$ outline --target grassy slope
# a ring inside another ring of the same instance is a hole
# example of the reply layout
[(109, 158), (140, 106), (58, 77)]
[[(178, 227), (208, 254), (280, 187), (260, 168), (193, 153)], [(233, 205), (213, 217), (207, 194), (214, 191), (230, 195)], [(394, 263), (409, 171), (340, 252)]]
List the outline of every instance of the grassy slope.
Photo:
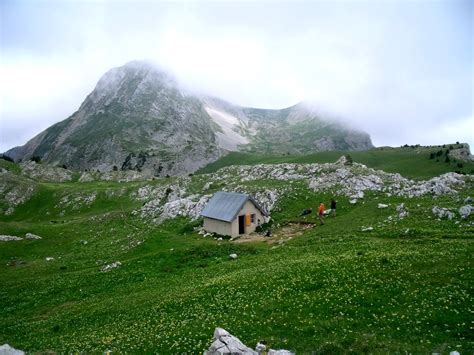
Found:
[[(264, 338), (272, 347), (306, 352), (317, 350), (323, 353), (358, 352), (419, 352), (458, 350), (462, 352), (473, 352), (473, 336), (470, 330), (473, 283), (472, 239), (474, 227), (460, 227), (453, 221), (434, 221), (427, 212), (433, 204), (431, 197), (409, 200), (368, 194), (363, 204), (351, 205), (341, 196), (337, 218), (327, 218), (325, 226), (315, 228), (276, 247), (260, 243), (240, 245), (203, 238), (192, 232), (194, 224), (184, 219), (176, 219), (158, 227), (131, 215), (129, 211), (141, 205), (128, 197), (141, 183), (69, 183), (64, 184), (41, 184), (39, 193), (10, 217), (0, 219), (0, 234), (22, 235), (31, 232), (41, 235), (42, 240), (0, 243), (0, 316), (3, 322), (0, 332), (0, 341), (25, 350), (86, 351), (116, 350), (134, 352), (200, 352), (209, 347), (214, 327), (219, 326), (226, 328), (251, 347)], [(303, 183), (294, 183), (294, 193), (285, 197), (273, 215), (278, 224), (297, 219), (300, 210), (330, 196), (310, 193)], [(57, 207), (64, 196), (88, 195), (94, 192), (98, 195), (92, 204), (78, 208), (73, 205)], [(406, 201), (410, 214), (407, 219), (391, 224), (382, 221), (395, 213), (395, 204)], [(455, 208), (461, 203), (455, 197), (446, 196), (436, 201), (438, 205)], [(108, 273), (99, 272), (101, 265), (120, 260), (124, 266)], [(474, 188), (470, 185), (459, 197), (474, 196)], [(375, 226), (373, 233), (360, 233), (361, 226)], [(378, 210), (377, 202), (392, 203), (388, 209)], [(277, 181), (249, 182), (272, 187)], [(228, 255), (234, 251), (240, 257), (235, 261), (229, 260)]]
[(463, 168), (459, 168), (456, 162), (445, 163), (445, 157), (444, 155), (436, 159), (429, 159), (430, 153), (446, 148), (439, 147), (427, 148), (422, 147), (414, 148), (409, 147), (407, 148), (378, 148), (367, 151), (362, 151), (358, 152), (352, 151), (337, 151), (323, 152), (307, 155), (295, 155), (271, 156), (234, 152), (230, 153), (219, 160), (204, 167), (197, 173), (209, 173), (214, 172), (225, 166), (234, 165), (247, 165), (285, 163), (328, 163), (333, 162), (338, 159), (341, 155), (348, 154), (352, 157), (354, 161), (361, 163), (373, 168), (395, 173), (399, 173), (404, 176), (415, 179), (427, 179), (450, 171), (454, 171), (458, 170), (463, 172), (472, 174), (474, 170), (474, 163), (463, 162)]

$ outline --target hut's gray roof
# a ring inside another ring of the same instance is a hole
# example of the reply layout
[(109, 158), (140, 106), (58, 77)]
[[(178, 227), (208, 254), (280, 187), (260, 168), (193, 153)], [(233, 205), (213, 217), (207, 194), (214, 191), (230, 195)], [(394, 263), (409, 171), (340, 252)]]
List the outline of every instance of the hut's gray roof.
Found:
[(267, 215), (263, 208), (249, 195), (239, 193), (223, 192), (221, 191), (214, 194), (202, 212), (201, 216), (224, 221), (229, 222), (233, 221), (246, 202), (250, 200), (262, 214)]

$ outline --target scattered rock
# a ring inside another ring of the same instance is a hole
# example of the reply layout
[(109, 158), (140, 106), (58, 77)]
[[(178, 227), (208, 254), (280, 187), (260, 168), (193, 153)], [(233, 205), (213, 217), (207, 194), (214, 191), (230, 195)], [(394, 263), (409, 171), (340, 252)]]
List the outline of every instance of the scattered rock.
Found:
[(396, 210), (397, 212), (401, 212), (401, 211), (405, 210), (405, 204), (403, 203), (399, 204), (401, 205), (397, 205)]
[(0, 346), (0, 355), (23, 355), (26, 353), (23, 351), (19, 350), (12, 347), (8, 344), (5, 344)]
[(16, 241), (23, 240), (23, 238), (15, 236), (7, 235), (0, 235), (0, 241)]
[(73, 177), (72, 171), (59, 167), (55, 167), (51, 165), (47, 164), (39, 164), (32, 160), (28, 160), (20, 164), (22, 170), (22, 174), (31, 178), (38, 180), (50, 182), (62, 182), (71, 181)]
[(370, 226), (368, 227), (362, 227), (361, 231), (364, 232), (373, 231), (374, 229), (374, 228)]
[(473, 212), (474, 208), (470, 205), (464, 205), (466, 206), (462, 206), (459, 210), (459, 213), (461, 217), (461, 218), (465, 218), (469, 217), (469, 215)]
[(396, 210), (398, 214), (399, 219), (404, 219), (402, 218), (408, 217), (409, 213), (406, 209), (405, 204), (403, 203), (399, 204), (401, 205), (397, 205)]
[[(89, 194), (80, 192), (82, 193), (68, 194), (61, 198), (58, 204), (55, 205), (55, 208), (59, 209), (70, 208), (73, 210), (77, 210), (83, 207), (90, 206), (95, 200), (97, 196), (96, 192), (89, 193)], [(64, 209), (60, 214), (60, 216), (65, 215)]]
[(408, 211), (404, 210), (400, 212), (398, 216), (400, 218), (398, 219), (403, 219), (407, 217), (408, 217), (409, 213)]
[(36, 240), (43, 239), (40, 236), (30, 233), (26, 233), (25, 238), (31, 240)]
[(266, 349), (266, 345), (260, 342), (259, 341), (256, 345), (255, 350), (256, 351), (259, 353), (265, 351)]
[(473, 200), (470, 196), (468, 197), (464, 200), (464, 202), (465, 204), (469, 204), (473, 202)]
[(234, 259), (233, 260), (237, 259), (238, 255), (234, 253), (233, 253), (229, 255), (230, 259)]
[(46, 257), (45, 260), (48, 261), (54, 261), (54, 257)]
[(277, 190), (266, 190), (262, 192), (258, 192), (253, 196), (254, 198), (264, 210), (268, 212), (268, 213), (272, 211), (278, 201), (279, 195)]
[(34, 194), (37, 189), (37, 184), (35, 181), (27, 179), (21, 176), (16, 175), (9, 172), (5, 172), (0, 179), (0, 203), (4, 204), (5, 206), (1, 213), (7, 215), (11, 215), (15, 212), (15, 208), (29, 200)]
[(213, 355), (236, 354), (253, 354), (257, 355), (258, 353), (252, 349), (246, 346), (236, 337), (235, 337), (225, 330), (221, 328), (216, 328), (214, 334), (214, 341), (211, 345), (208, 351), (205, 352), (205, 355)]
[(432, 213), (437, 217), (441, 219), (446, 218), (451, 221), (454, 217), (454, 213), (448, 209), (446, 208), (441, 208), (437, 206), (434, 206), (432, 209)]
[(345, 155), (343, 155), (337, 160), (335, 164), (340, 165), (351, 166), (353, 163), (352, 159), (349, 157)]
[(283, 350), (283, 349), (278, 350), (270, 349), (267, 354), (268, 355), (294, 355), (294, 353), (287, 350)]
[(108, 272), (114, 269), (118, 268), (123, 264), (119, 261), (117, 261), (110, 264), (103, 266), (100, 271), (103, 272)]
[(379, 203), (378, 206), (379, 209), (384, 209), (390, 207), (386, 204)]
[(351, 204), (356, 204), (357, 203), (357, 199), (353, 199), (348, 202)]

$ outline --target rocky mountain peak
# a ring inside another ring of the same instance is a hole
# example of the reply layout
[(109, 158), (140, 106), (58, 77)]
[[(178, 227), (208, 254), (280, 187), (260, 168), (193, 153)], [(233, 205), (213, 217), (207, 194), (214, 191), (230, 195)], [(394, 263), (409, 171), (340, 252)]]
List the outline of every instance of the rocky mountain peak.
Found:
[(184, 93), (173, 76), (151, 63), (144, 61), (132, 61), (120, 67), (111, 69), (102, 76), (94, 89), (86, 98), (78, 110), (65, 120), (52, 126), (21, 147), (15, 148), (5, 153), (17, 161), (37, 157), (48, 163), (78, 170), (90, 170), (104, 172), (120, 170), (135, 170), (147, 176), (177, 175), (192, 172), (217, 159), (229, 151), (244, 151), (262, 154), (304, 154), (324, 150), (364, 150), (372, 147), (368, 134), (352, 130), (325, 119), (304, 102), (288, 108), (277, 110), (256, 109), (238, 106), (219, 99)]

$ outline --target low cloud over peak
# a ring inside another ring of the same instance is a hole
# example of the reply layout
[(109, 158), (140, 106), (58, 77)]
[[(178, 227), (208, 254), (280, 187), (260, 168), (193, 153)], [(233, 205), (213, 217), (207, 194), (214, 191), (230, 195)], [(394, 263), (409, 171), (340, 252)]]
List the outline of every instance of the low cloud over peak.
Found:
[(0, 151), (23, 143), (41, 130), (73, 113), (106, 70), (133, 60), (147, 58), (171, 73), (189, 89), (216, 96), (244, 106), (275, 108), (287, 107), (304, 100), (311, 102), (317, 107), (370, 133), (376, 145), (431, 144), (458, 141), (474, 142), (474, 119), (472, 113), (472, 2), (464, 1), (378, 3), (374, 2), (337, 3), (327, 2), (304, 3), (282, 2), (200, 3), (110, 2), (5, 2), (1, 4), (1, 106)]

